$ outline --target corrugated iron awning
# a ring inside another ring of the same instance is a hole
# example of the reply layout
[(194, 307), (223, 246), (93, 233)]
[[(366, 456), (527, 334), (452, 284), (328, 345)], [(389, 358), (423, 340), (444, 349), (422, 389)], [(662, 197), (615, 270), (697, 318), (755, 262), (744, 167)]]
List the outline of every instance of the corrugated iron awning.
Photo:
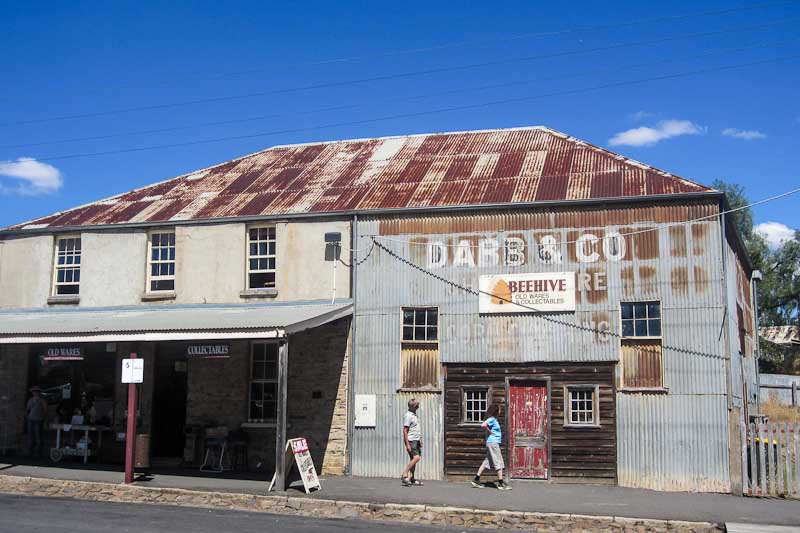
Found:
[(352, 314), (352, 303), (349, 299), (332, 302), (312, 302), (228, 305), (160, 306), (55, 310), (0, 311), (0, 343), (54, 343), (220, 339), (247, 338), (281, 338), (293, 333), (318, 326)]

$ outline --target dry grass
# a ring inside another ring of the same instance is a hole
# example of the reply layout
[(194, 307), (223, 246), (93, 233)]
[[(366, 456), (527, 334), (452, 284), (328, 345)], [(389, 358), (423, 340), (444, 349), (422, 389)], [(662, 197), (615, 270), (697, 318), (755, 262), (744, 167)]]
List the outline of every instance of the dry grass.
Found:
[(761, 410), (763, 414), (768, 416), (771, 423), (800, 423), (800, 407), (794, 407), (786, 405), (783, 405), (775, 401), (774, 398), (770, 398), (769, 400), (761, 403)]

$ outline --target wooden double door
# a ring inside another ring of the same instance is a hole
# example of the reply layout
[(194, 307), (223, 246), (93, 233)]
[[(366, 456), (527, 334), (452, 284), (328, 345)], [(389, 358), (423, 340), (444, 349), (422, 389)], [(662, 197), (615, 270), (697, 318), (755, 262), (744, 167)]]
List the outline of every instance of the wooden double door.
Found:
[(508, 428), (509, 470), (513, 478), (548, 479), (550, 467), (550, 421), (548, 389), (548, 382), (538, 380), (519, 380), (515, 379), (508, 382), (508, 398), (507, 409)]

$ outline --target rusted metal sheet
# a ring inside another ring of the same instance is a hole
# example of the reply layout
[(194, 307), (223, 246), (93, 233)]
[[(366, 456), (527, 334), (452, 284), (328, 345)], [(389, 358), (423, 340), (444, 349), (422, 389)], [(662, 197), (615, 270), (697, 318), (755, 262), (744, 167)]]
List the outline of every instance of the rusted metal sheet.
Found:
[(412, 345), (403, 347), (401, 357), (402, 386), (406, 388), (422, 389), (425, 388), (434, 388), (438, 385), (439, 379), (439, 358), (438, 347), (435, 345)]
[(765, 327), (759, 328), (759, 335), (764, 339), (775, 344), (786, 345), (800, 345), (800, 326), (776, 326), (774, 327)]
[(434, 207), (627, 197), (711, 191), (707, 187), (636, 162), (542, 126), (514, 129), (418, 135), (276, 147), (117, 196), (15, 226), (10, 229), (99, 225), (247, 216), (316, 213), (395, 208)]
[(509, 467), (511, 475), (516, 478), (547, 479), (549, 475), (550, 456), (549, 449), (549, 423), (550, 419), (547, 382), (514, 380), (509, 383), (508, 391), (509, 449)]
[[(424, 216), (377, 216), (360, 219), (357, 248), (368, 249), (371, 234), (397, 255), (445, 279), (466, 287), (477, 288), (479, 276), (490, 274), (575, 271), (577, 278), (577, 312), (554, 315), (549, 320), (535, 314), (485, 316), (478, 313), (478, 297), (454, 288), (403, 263), (377, 248), (359, 268), (358, 343), (369, 348), (370, 356), (358, 370), (361, 385), (386, 393), (397, 387), (400, 370), (399, 320), (401, 306), (435, 306), (439, 307), (440, 357), (445, 365), (550, 363), (619, 362), (623, 356), (619, 337), (620, 301), (656, 300), (661, 303), (663, 343), (660, 362), (664, 388), (659, 395), (617, 391), (619, 484), (667, 490), (727, 491), (730, 487), (728, 456), (726, 362), (720, 333), (723, 329), (726, 302), (720, 226), (716, 218), (692, 223), (678, 231), (671, 224), (716, 214), (718, 205), (687, 200), (681, 203), (607, 207), (476, 211)], [(519, 243), (523, 258), (507, 262), (509, 243)], [(431, 243), (439, 243), (447, 250), (446, 257), (432, 253)], [(655, 384), (656, 364), (651, 360), (653, 372), (643, 374), (649, 385)], [(621, 365), (616, 364), (617, 389), (623, 382)], [(613, 248), (602, 240), (616, 234), (619, 240)]]

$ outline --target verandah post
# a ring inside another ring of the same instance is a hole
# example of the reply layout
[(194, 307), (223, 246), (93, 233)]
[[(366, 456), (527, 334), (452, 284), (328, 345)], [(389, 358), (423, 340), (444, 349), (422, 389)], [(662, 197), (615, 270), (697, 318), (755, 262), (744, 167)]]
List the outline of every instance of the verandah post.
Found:
[[(128, 390), (127, 420), (126, 437), (125, 462), (125, 468), (124, 483), (129, 484), (133, 482), (134, 464), (136, 429), (137, 407), (137, 385), (134, 383), (128, 383)], [(132, 352), (129, 357), (131, 359), (137, 359), (137, 354)]]
[(281, 340), (279, 344), (278, 355), (277, 409), (276, 426), (275, 476), (275, 485), (278, 490), (282, 491), (286, 490), (286, 474), (285, 447), (286, 443), (287, 395), (288, 359), (288, 340)]

